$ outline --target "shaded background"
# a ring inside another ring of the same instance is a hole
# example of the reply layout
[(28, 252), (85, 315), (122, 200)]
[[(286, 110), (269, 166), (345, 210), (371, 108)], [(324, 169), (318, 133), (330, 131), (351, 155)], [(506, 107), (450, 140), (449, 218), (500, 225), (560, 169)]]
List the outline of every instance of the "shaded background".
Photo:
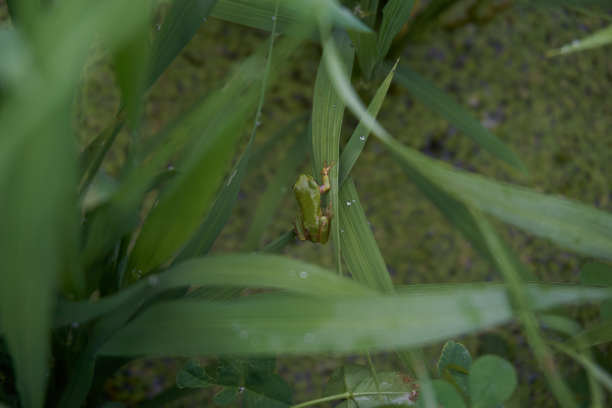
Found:
[[(612, 108), (608, 92), (612, 83), (612, 48), (603, 48), (562, 57), (546, 58), (544, 53), (605, 26), (610, 21), (581, 14), (532, 7), (512, 7), (483, 24), (461, 23), (467, 0), (442, 18), (441, 26), (403, 49), (401, 61), (451, 94), (509, 146), (516, 150), (530, 171), (523, 176), (486, 153), (439, 116), (394, 85), (384, 104), (378, 119), (401, 142), (460, 167), (503, 180), (509, 180), (551, 194), (561, 194), (611, 212), (612, 136)], [(498, 275), (420, 193), (386, 150), (371, 138), (352, 172), (367, 215), (395, 284), (488, 281), (500, 280)], [(146, 135), (158, 130), (208, 92), (219, 86), (231, 67), (268, 39), (268, 33), (210, 19), (148, 94), (145, 121)], [(261, 146), (295, 117), (309, 111), (321, 47), (311, 43), (300, 51), (283, 77), (276, 80), (267, 95), (256, 145)], [(516, 365), (521, 385), (513, 400), (519, 406), (554, 406), (520, 331), (511, 325), (480, 335), (460, 339), (474, 355), (498, 352)], [(84, 144), (110, 124), (119, 105), (119, 94), (104, 50), (94, 47), (76, 101), (79, 111), (75, 125)], [(301, 133), (296, 130), (285, 135), (267, 152), (272, 160), (259, 162), (245, 179), (234, 214), (215, 245), (215, 251), (240, 250), (251, 221), (256, 204), (278, 170), (274, 167)], [(548, 282), (577, 282), (580, 265), (586, 260), (512, 227), (497, 223), (499, 233), (540, 278)], [(181, 362), (167, 359), (142, 361), (125, 369), (107, 385), (108, 396), (130, 402), (151, 396), (174, 383), (174, 374)], [(345, 359), (329, 356), (279, 359), (279, 371), (295, 388), (297, 402), (320, 396), (330, 372)], [(268, 242), (289, 228), (297, 210), (288, 184), (276, 216), (264, 237)], [(285, 254), (327, 266), (333, 265), (330, 245), (323, 246), (306, 242), (286, 247)], [(110, 176), (117, 175), (126, 151), (127, 135), (122, 134), (103, 167)], [(575, 317), (587, 322), (596, 313), (588, 308), (567, 309)], [(184, 406), (203, 403), (211, 392), (205, 391), (185, 399)], [(349, 136), (357, 121), (346, 111), (343, 134)], [(569, 373), (577, 373), (574, 385), (582, 387), (577, 368), (562, 359), (560, 364)], [(392, 357), (382, 354), (374, 358), (378, 368), (394, 364)], [(427, 348), (432, 365), (442, 345)], [(8, 19), (4, 0), (0, 0), (0, 22)], [(299, 171), (310, 172), (310, 164), (305, 161)], [(365, 98), (369, 91), (357, 84)]]

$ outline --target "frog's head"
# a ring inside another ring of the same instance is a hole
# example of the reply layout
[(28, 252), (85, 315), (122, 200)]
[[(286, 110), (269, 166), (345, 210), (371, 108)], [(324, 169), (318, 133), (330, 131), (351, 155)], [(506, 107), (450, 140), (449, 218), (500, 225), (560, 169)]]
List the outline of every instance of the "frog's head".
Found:
[(318, 186), (316, 182), (313, 177), (309, 175), (301, 174), (298, 178), (296, 182), (293, 187), (294, 191), (304, 192), (314, 190), (318, 190)]

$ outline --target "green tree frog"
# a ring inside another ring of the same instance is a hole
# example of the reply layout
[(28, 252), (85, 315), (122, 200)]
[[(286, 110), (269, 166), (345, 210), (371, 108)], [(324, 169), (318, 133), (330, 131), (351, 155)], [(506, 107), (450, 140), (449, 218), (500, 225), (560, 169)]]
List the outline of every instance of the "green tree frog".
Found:
[(329, 232), (332, 215), (331, 202), (324, 212), (321, 207), (321, 194), (325, 193), (331, 189), (329, 174), (330, 167), (325, 166), (321, 171), (323, 183), (320, 187), (312, 176), (303, 174), (299, 176), (293, 188), (300, 210), (295, 222), (295, 230), (296, 234), (300, 240), (309, 240), (313, 242), (326, 243), (329, 237)]

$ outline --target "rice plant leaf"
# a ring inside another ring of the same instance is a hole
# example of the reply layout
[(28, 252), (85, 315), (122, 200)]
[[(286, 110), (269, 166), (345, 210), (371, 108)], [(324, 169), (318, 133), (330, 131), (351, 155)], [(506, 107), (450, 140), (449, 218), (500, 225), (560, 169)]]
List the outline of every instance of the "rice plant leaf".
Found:
[(580, 280), (581, 284), (585, 285), (596, 286), (605, 286), (607, 287), (612, 286), (612, 265), (600, 262), (589, 262), (581, 267), (580, 274)]
[[(378, 60), (377, 40), (378, 36), (375, 32), (369, 32), (353, 31), (349, 30), (349, 34), (355, 45), (357, 57), (363, 77), (367, 80), (371, 79), (374, 68)], [(379, 0), (361, 0), (357, 14), (368, 27), (375, 28), (378, 11)]]
[(563, 343), (556, 342), (552, 342), (553, 346), (579, 363), (587, 372), (601, 383), (610, 392), (612, 392), (612, 376), (604, 369), (598, 365), (589, 358), (580, 354)]
[[(342, 186), (360, 155), (369, 137), (369, 129), (360, 122), (347, 143), (342, 152), (340, 160), (339, 183)], [(397, 62), (390, 71), (385, 79), (378, 88), (368, 108), (368, 112), (375, 118), (380, 110), (394, 75), (397, 64)]]
[(98, 172), (106, 154), (112, 145), (123, 125), (123, 120), (120, 116), (116, 121), (97, 136), (89, 143), (81, 153), (79, 158), (80, 170), (79, 191), (82, 196), (86, 193), (91, 183), (98, 173)]
[(590, 35), (579, 40), (575, 40), (570, 43), (549, 52), (547, 56), (554, 56), (565, 55), (580, 51), (583, 51), (608, 45), (608, 44), (612, 43), (612, 25), (608, 26), (608, 27), (601, 29)]
[(192, 38), (195, 34), (200, 26), (206, 19), (213, 9), (218, 0), (174, 0), (164, 20), (161, 24), (153, 45), (153, 54), (151, 60), (151, 69), (147, 85), (152, 85), (166, 69)]
[(339, 211), (340, 235), (341, 245), (343, 249), (343, 258), (353, 278), (368, 287), (384, 293), (391, 293), (395, 290), (388, 272), (386, 265), (360, 203), (357, 191), (351, 177), (349, 177), (340, 190), (340, 204), (343, 210)]
[[(276, 24), (274, 24), (270, 37), (266, 64), (261, 85), (260, 96), (254, 123), (247, 145), (239, 160), (234, 166), (228, 179), (223, 185), (205, 219), (201, 224), (196, 232), (177, 256), (176, 261), (184, 260), (197, 255), (204, 255), (208, 252), (229, 218), (237, 200), (242, 181), (247, 172), (253, 149), (253, 144), (256, 134), (264, 102), (268, 78), (272, 70), (272, 63), (276, 32)], [(297, 44), (290, 42), (287, 48), (290, 50)], [(274, 13), (278, 13), (277, 7)]]
[[(574, 396), (554, 366), (552, 353), (547, 346), (540, 332), (537, 320), (531, 309), (530, 300), (518, 271), (514, 267), (493, 227), (489, 223), (477, 210), (470, 209), (493, 258), (495, 265), (503, 277), (516, 308), (516, 314), (524, 328), (528, 342), (533, 350), (535, 358), (543, 372), (555, 397), (561, 406), (571, 408), (577, 407)], [(473, 395), (472, 376), (474, 367), (470, 372), (470, 390), (474, 404), (483, 407), (503, 402), (501, 401), (496, 402), (495, 397), (499, 399), (503, 393), (494, 393), (490, 395), (479, 393)], [(496, 385), (492, 384), (491, 391)]]
[(448, 94), (439, 89), (431, 82), (405, 66), (400, 66), (397, 70), (394, 80), (400, 85), (404, 87), (419, 101), (435, 112), (439, 114), (485, 150), (500, 159), (520, 170), (527, 171), (524, 165), (516, 154), (493, 134), (485, 128), (481, 124), (469, 111), (459, 104)]
[(612, 322), (608, 320), (601, 322), (593, 325), (574, 336), (571, 340), (572, 345), (578, 348), (584, 348), (606, 343), (612, 341)]
[(194, 233), (209, 207), (216, 191), (227, 169), (248, 114), (254, 109), (254, 100), (245, 99), (240, 106), (236, 107), (231, 114), (226, 115), (219, 111), (223, 121), (214, 120), (206, 124), (201, 132), (207, 136), (195, 146), (193, 154), (181, 169), (169, 188), (162, 195), (157, 206), (153, 208), (144, 223), (131, 255), (127, 278), (129, 283), (145, 275), (168, 260), (190, 237)]
[(407, 147), (389, 137), (381, 137), (377, 134), (379, 138), (396, 156), (400, 161), (416, 169), (422, 174), (426, 174), (429, 181), (462, 202), (475, 207), (506, 222), (517, 226), (536, 235), (547, 238), (561, 246), (583, 254), (606, 259), (612, 259), (612, 215), (581, 203), (571, 200), (544, 194), (522, 187), (489, 179), (482, 176), (455, 169), (445, 163), (429, 158), (413, 149)]
[(253, 215), (251, 224), (247, 233), (243, 247), (244, 251), (250, 251), (258, 249), (262, 238), (267, 228), (274, 219), (275, 211), (289, 190), (289, 186), (294, 182), (297, 177), (297, 172), (300, 166), (303, 162), (309, 149), (307, 145), (310, 140), (309, 134), (311, 130), (309, 126), (305, 131), (297, 135), (292, 146), (290, 146), (284, 158), (277, 167), (275, 176), (273, 177), (265, 191), (260, 198)]
[[(333, 85), (335, 79), (326, 65), (328, 60), (332, 59), (341, 77), (346, 78), (352, 72), (354, 57), (354, 50), (351, 46), (350, 40), (346, 34), (338, 33), (337, 38), (339, 44), (336, 50), (335, 41), (331, 38), (326, 44), (318, 70), (315, 84), (312, 115), (312, 140), (313, 160), (315, 177), (320, 177), (319, 171), (326, 165), (333, 165), (330, 172), (331, 189), (327, 194), (336, 218), (341, 210), (339, 204), (339, 168), (337, 164), (339, 160), (339, 154), (340, 136), (345, 106), (341, 97)], [(335, 257), (338, 273), (341, 274), (341, 249), (339, 235), (339, 224), (332, 221), (331, 226), (332, 239), (334, 244)]]
[[(54, 109), (52, 120), (39, 124), (38, 133), (21, 135), (24, 142), (10, 152), (10, 161), (0, 163), (5, 170), (0, 177), (0, 208), (2, 231), (0, 235), (0, 253), (4, 272), (0, 274), (0, 327), (13, 361), (19, 394), (25, 407), (42, 407), (44, 401), (50, 352), (48, 339), (52, 318), (55, 292), (58, 287), (68, 296), (82, 297), (83, 281), (75, 259), (78, 247), (77, 207), (74, 192), (76, 184), (76, 159), (70, 125), (70, 99)], [(27, 116), (28, 106), (23, 104), (22, 118)]]
[(377, 49), (378, 51), (378, 60), (381, 61), (385, 58), (391, 46), (393, 40), (413, 13), (414, 0), (390, 0), (383, 9), (383, 14), (381, 26), (379, 30)]
[[(149, 41), (149, 31), (147, 26), (141, 28), (137, 31), (114, 52), (112, 56), (112, 65), (117, 83), (121, 92), (121, 101), (129, 126), (134, 133), (138, 127), (138, 123), (143, 107), (143, 98), (146, 87), (146, 81), (149, 71), (150, 46)], [(142, 11), (150, 16), (150, 8)]]
[(122, 290), (111, 296), (104, 297), (96, 302), (82, 301), (78, 302), (62, 301), (58, 304), (54, 325), (58, 327), (73, 323), (80, 324), (108, 313), (123, 304), (133, 303), (170, 289), (191, 286), (273, 288), (311, 296), (356, 295), (367, 295), (376, 293), (351, 280), (340, 277), (312, 264), (279, 256), (254, 254), (246, 255), (232, 254), (234, 255), (210, 256), (190, 260), (179, 264), (159, 274), (153, 275)]
[[(434, 288), (421, 295), (409, 294), (389, 296), (343, 296), (316, 298), (276, 295), (261, 295), (220, 302), (182, 300), (156, 304), (137, 317), (115, 335), (101, 350), (102, 355), (180, 355), (187, 356), (231, 354), (236, 355), (260, 355), (297, 354), (321, 352), (354, 352), (366, 349), (377, 350), (413, 347), (438, 341), (450, 337), (477, 331), (503, 323), (512, 318), (512, 309), (503, 286), (495, 285), (482, 285), (475, 288), (465, 287), (442, 290)], [(533, 308), (553, 307), (578, 301), (595, 301), (612, 295), (608, 289), (571, 287), (563, 288), (550, 287), (545, 289), (531, 286), (528, 292)]]
[[(329, 1), (292, 0), (294, 1), (279, 1), (278, 26), (279, 32), (287, 32), (292, 27), (298, 24), (315, 28), (318, 14), (326, 15), (332, 20), (333, 24), (349, 30), (367, 32), (371, 30), (351, 13), (340, 5), (335, 0)], [(219, 19), (268, 31), (272, 30), (275, 5), (276, 0), (260, 0), (256, 2), (247, 0), (219, 0), (212, 12), (212, 16)]]

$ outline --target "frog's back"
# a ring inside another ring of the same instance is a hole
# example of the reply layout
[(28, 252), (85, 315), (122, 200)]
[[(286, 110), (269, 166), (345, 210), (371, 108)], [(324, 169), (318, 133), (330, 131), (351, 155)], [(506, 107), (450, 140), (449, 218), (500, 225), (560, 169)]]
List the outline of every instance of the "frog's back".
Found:
[[(304, 219), (304, 223), (307, 224), (316, 223), (315, 217), (320, 213), (320, 193), (318, 185), (312, 176), (301, 174), (298, 178), (293, 188), (295, 195), (297, 201)], [(308, 228), (311, 225), (307, 225)]]

